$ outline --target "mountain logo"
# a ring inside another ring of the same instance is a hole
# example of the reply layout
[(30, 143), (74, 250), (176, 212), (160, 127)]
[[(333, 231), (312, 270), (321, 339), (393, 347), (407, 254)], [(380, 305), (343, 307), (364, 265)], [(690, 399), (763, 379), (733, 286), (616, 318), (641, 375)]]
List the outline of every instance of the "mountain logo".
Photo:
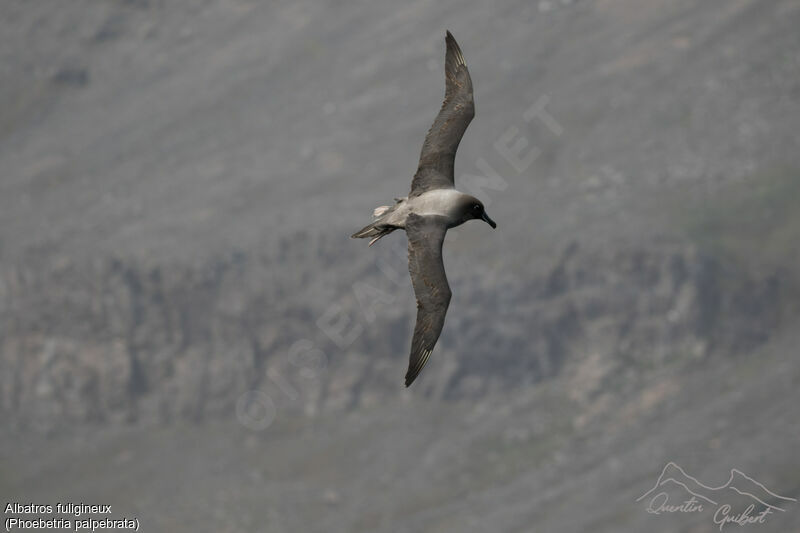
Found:
[(726, 524), (748, 525), (765, 523), (770, 515), (776, 512), (785, 512), (790, 505), (798, 501), (794, 498), (779, 495), (738, 469), (731, 469), (729, 479), (723, 485), (715, 486), (705, 485), (674, 462), (670, 462), (665, 465), (654, 486), (636, 499), (637, 503), (645, 500), (647, 513), (658, 515), (672, 513), (702, 513), (708, 509), (715, 509), (713, 520), (721, 531)]

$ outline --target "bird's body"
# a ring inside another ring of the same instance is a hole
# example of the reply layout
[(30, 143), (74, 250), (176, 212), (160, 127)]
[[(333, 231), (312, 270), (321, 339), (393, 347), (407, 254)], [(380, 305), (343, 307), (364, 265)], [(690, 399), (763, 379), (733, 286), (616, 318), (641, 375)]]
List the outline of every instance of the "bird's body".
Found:
[(437, 189), (428, 191), (418, 196), (407, 198), (399, 198), (395, 206), (389, 207), (381, 217), (381, 223), (397, 228), (405, 229), (407, 216), (412, 213), (422, 216), (434, 215), (443, 217), (447, 220), (449, 229), (465, 222), (459, 218), (460, 208), (464, 202), (474, 202), (474, 197), (453, 189)]
[(474, 114), (474, 102), (471, 79), (461, 50), (448, 30), (446, 37), (447, 48), (445, 66), (446, 85), (445, 100), (424, 142), (417, 171), (412, 181), (411, 191), (408, 197), (396, 198), (394, 205), (377, 207), (373, 213), (375, 221), (354, 234), (352, 238), (371, 238), (370, 246), (381, 238), (398, 229), (404, 229), (408, 236), (409, 270), (417, 299), (418, 313), (412, 343), (406, 386), (411, 384), (426, 363), (442, 330), (451, 295), (442, 260), (442, 245), (447, 230), (472, 219), (484, 220), (494, 228), (496, 224), (486, 214), (483, 204), (475, 197), (456, 190), (454, 180), (454, 162), (456, 150), (465, 131)]

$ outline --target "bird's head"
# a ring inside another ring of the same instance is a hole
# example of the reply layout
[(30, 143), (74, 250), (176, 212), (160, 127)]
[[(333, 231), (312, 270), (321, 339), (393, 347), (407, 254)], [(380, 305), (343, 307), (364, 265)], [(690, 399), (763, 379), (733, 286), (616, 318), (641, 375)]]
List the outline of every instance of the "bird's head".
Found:
[(497, 228), (497, 225), (487, 214), (483, 203), (473, 196), (465, 195), (459, 207), (462, 214), (462, 223), (472, 219), (476, 219), (483, 220), (493, 228)]

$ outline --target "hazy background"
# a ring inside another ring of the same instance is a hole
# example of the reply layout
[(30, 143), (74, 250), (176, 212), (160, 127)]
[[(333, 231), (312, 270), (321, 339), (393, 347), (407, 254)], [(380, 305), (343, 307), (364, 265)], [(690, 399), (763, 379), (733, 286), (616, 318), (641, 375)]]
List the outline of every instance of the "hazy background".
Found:
[[(711, 513), (650, 515), (636, 498), (652, 487), (669, 460), (708, 485), (723, 485), (736, 467), (780, 495), (800, 498), (800, 270), (800, 0), (634, 0), (266, 2), (251, 0), (7, 0), (0, 4), (0, 501), (111, 503), (115, 517), (138, 517), (143, 531), (300, 532), (435, 532), (718, 531)], [(415, 310), (405, 257), (405, 236), (397, 232), (372, 248), (348, 236), (368, 222), (372, 209), (407, 193), (423, 138), (443, 99), (444, 29), (452, 30), (463, 50), (475, 85), (476, 117), (463, 139), (456, 164), (457, 184), (482, 195), (499, 228), (472, 222), (449, 233), (444, 251), (453, 298), (443, 335), (426, 369), (409, 391), (402, 387)], [(800, 503), (792, 503), (760, 525), (728, 525), (722, 530), (800, 532)]]

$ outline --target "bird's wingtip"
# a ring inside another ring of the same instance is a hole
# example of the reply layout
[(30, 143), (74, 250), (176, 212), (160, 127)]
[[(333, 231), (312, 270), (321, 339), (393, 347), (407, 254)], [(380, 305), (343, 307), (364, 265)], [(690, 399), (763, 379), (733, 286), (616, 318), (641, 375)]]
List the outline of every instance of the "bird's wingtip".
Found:
[(452, 66), (455, 67), (466, 64), (463, 54), (459, 46), (452, 33), (448, 30), (446, 30), (446, 36), (447, 62), (452, 61), (453, 62)]

